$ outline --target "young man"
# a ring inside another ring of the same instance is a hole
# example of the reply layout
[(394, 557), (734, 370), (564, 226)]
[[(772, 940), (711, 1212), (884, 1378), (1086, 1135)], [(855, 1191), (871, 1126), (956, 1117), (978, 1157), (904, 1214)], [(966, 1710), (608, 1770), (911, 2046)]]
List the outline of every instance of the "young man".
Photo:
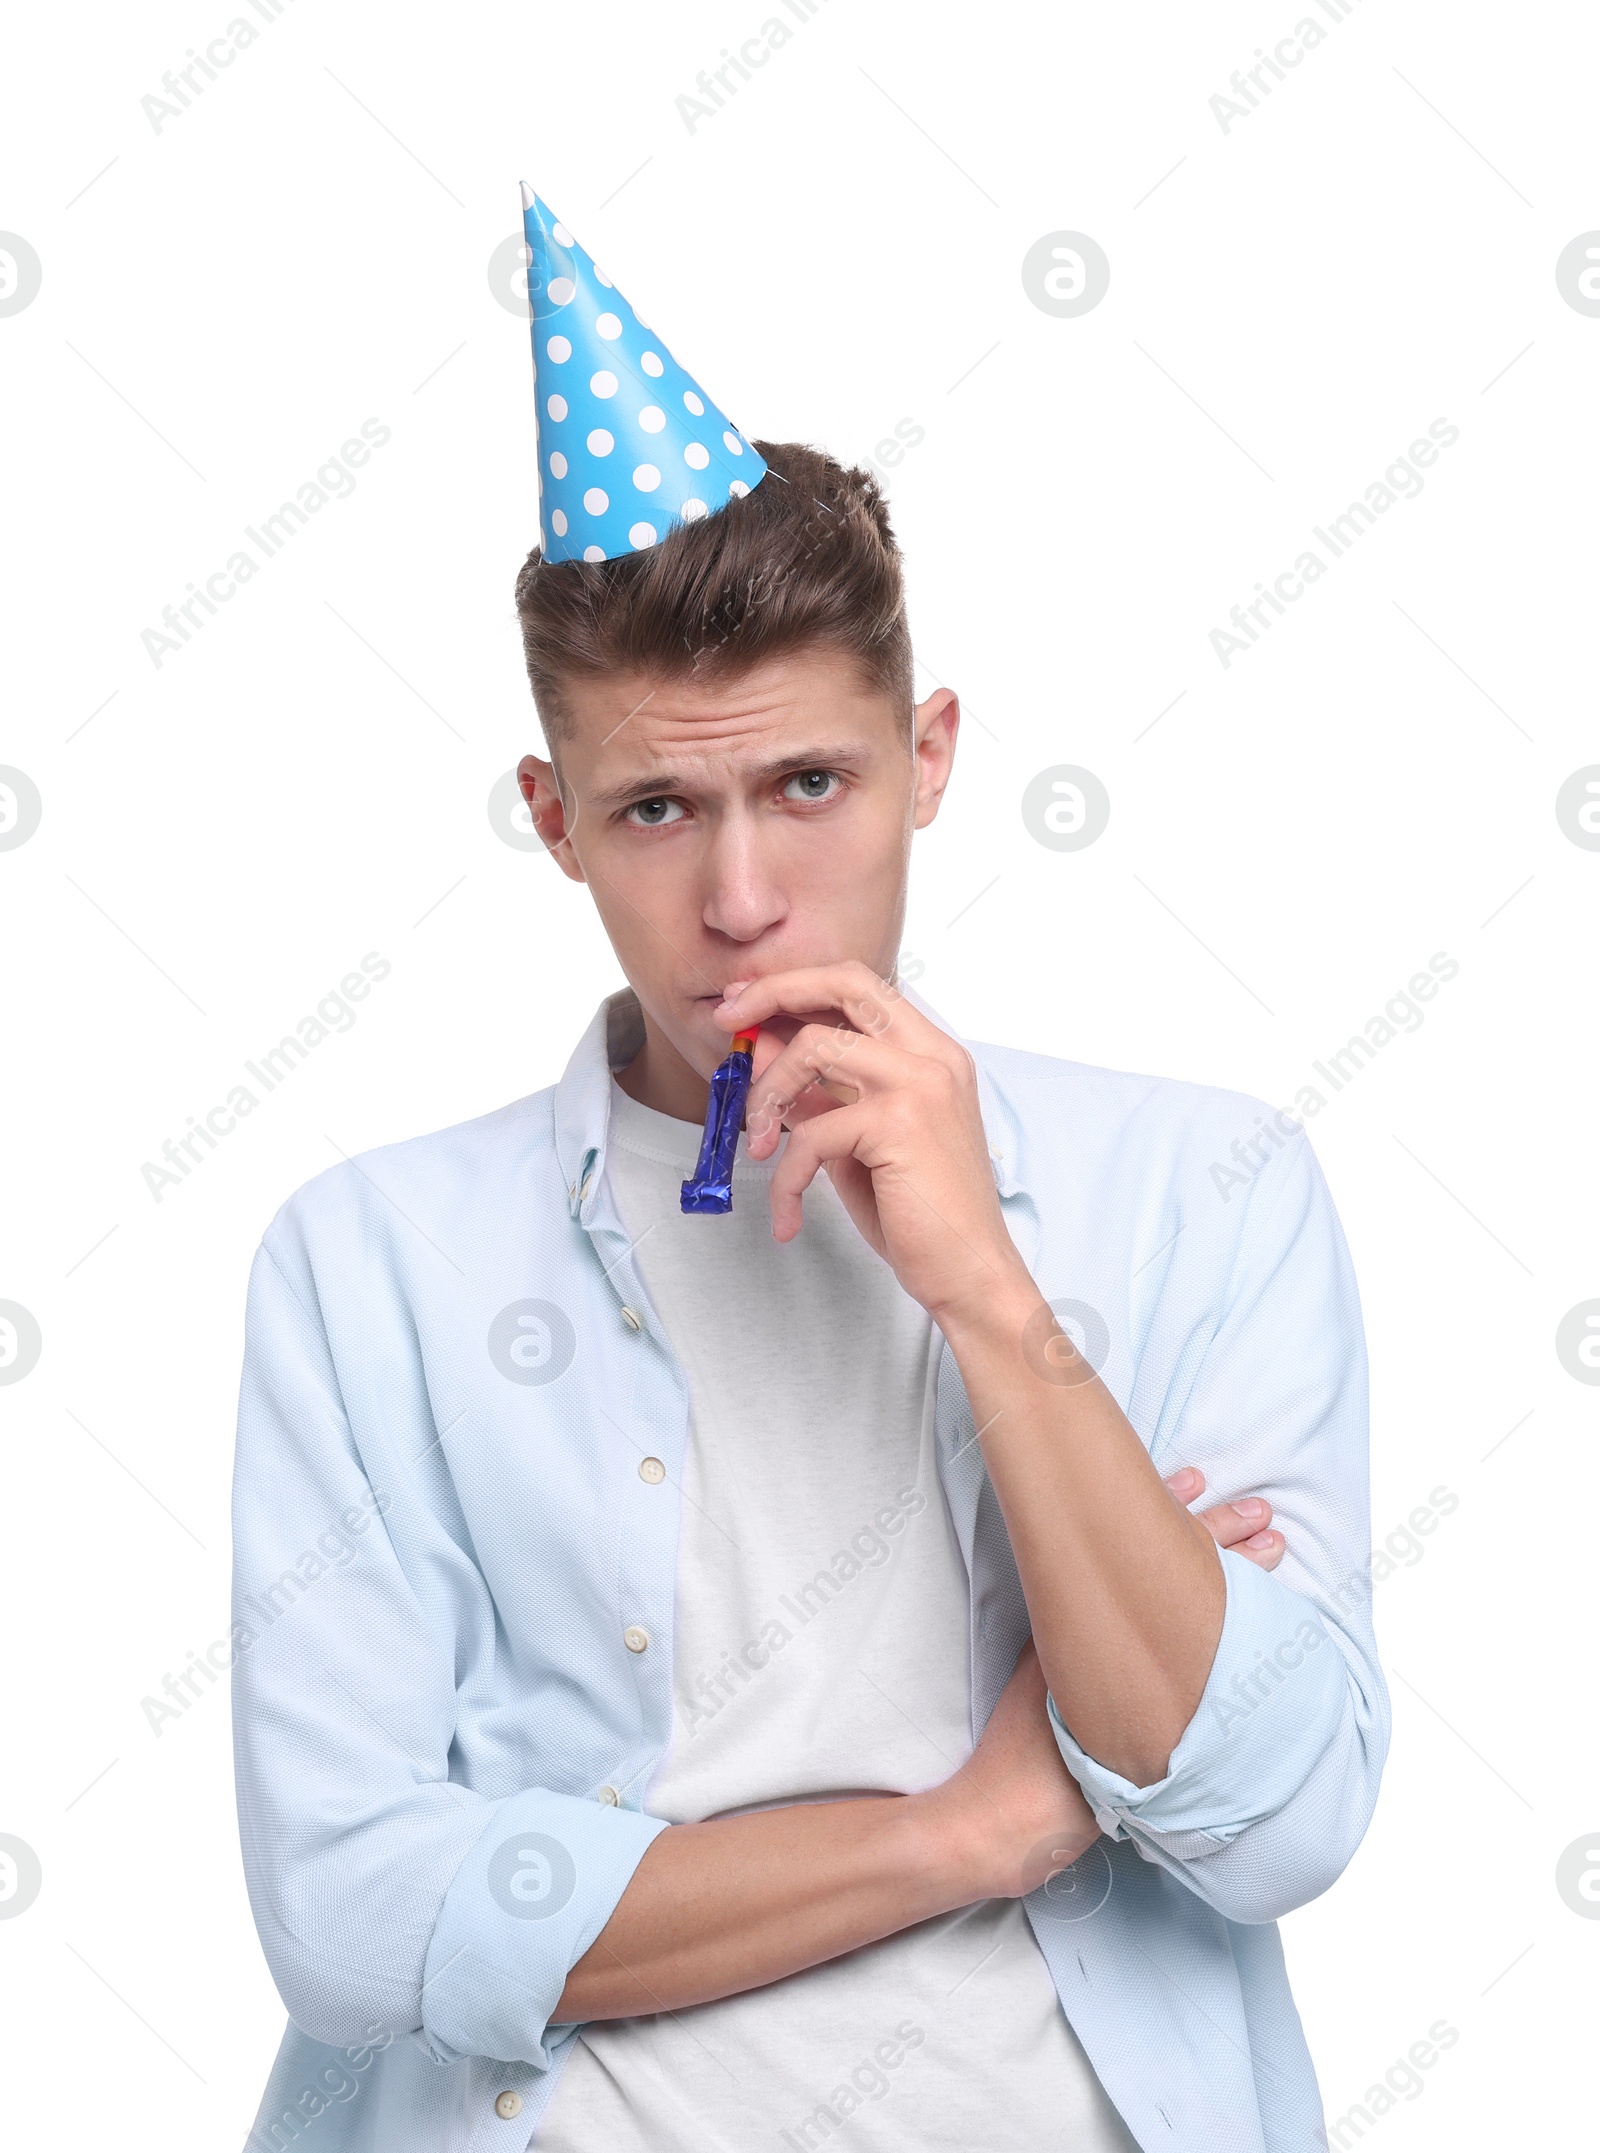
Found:
[[(1364, 1357), (1354, 1279), (1321, 1174), (1298, 1127), (1244, 1097), (963, 1043), (894, 980), (913, 831), (933, 820), (951, 775), (959, 708), (948, 689), (914, 705), (899, 556), (875, 484), (810, 449), (739, 440), (759, 477), (629, 550), (551, 559), (555, 506), (517, 585), (525, 651), (550, 753), (518, 771), (537, 829), (561, 871), (588, 886), (629, 986), (605, 1000), (557, 1086), (472, 1122), (343, 1164), (300, 1189), (269, 1227), (252, 1273), (236, 1486), (239, 1807), (252, 1905), (291, 2023), (250, 2143), (390, 2153), (685, 2153), (707, 2147), (1294, 2149), (1322, 2144), (1319, 2103), (1274, 1924), (1340, 1874), (1372, 1812), (1388, 1717), (1368, 1620)], [(683, 1213), (711, 1076), (737, 1031), (757, 1026), (756, 1074), (728, 1217)], [(1242, 1138), (1254, 1170), (1225, 1201), (1211, 1169)], [(1192, 1515), (1206, 1484), (1239, 1500)]]

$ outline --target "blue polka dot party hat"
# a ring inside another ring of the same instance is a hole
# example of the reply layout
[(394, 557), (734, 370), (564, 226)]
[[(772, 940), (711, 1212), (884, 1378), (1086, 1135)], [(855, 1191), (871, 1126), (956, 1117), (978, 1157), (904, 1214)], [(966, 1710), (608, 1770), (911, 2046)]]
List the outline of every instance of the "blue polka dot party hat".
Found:
[(547, 562), (617, 559), (655, 544), (677, 525), (715, 513), (759, 484), (769, 468), (744, 435), (678, 362), (544, 202), (524, 182), (522, 190), (536, 388), (542, 551)]

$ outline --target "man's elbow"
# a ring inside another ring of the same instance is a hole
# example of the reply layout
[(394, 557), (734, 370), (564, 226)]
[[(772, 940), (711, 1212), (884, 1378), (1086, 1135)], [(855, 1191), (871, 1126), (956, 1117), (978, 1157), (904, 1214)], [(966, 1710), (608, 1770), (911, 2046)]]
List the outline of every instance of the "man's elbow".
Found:
[(402, 2035), (417, 2030), (422, 2023), (415, 1993), (369, 1969), (352, 1966), (335, 1969), (316, 1963), (305, 1953), (269, 1954), (274, 1983), (290, 2020), (307, 2037), (325, 2046), (351, 2051), (380, 2051)]
[[(1358, 1848), (1367, 1823), (1364, 1815), (1358, 1823), (1323, 1825), (1285, 1830), (1282, 1816), (1250, 1827), (1220, 1849), (1179, 1860), (1165, 1849), (1163, 1865), (1172, 1867), (1189, 1889), (1228, 1921), (1249, 1927), (1274, 1923), (1318, 1898), (1340, 1878)], [(1162, 1859), (1148, 1843), (1140, 1847), (1148, 1859)]]
[(1201, 1892), (1225, 1919), (1244, 1926), (1273, 1924), (1323, 1895), (1341, 1876), (1354, 1850), (1353, 1846), (1331, 1858), (1327, 1846), (1320, 1846), (1303, 1860), (1272, 1864), (1261, 1872), (1244, 1863), (1231, 1872), (1218, 1875), (1213, 1890)]

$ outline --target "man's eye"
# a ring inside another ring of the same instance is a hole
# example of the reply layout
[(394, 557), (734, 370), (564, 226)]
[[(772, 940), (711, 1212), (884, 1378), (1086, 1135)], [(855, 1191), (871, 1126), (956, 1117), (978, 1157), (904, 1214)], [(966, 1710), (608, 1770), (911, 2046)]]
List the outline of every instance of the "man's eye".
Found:
[(836, 773), (818, 770), (799, 773), (787, 780), (784, 790), (785, 797), (811, 802), (823, 800), (831, 797), (833, 788), (841, 782)]
[(661, 827), (683, 818), (683, 810), (680, 804), (670, 799), (658, 797), (634, 803), (626, 812), (626, 819), (635, 821), (637, 825), (651, 828)]

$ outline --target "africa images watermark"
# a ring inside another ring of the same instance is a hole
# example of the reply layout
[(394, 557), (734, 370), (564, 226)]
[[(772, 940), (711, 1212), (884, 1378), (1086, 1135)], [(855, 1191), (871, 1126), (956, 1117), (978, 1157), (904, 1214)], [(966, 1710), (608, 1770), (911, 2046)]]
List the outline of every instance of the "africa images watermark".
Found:
[(384, 1516), (394, 1501), (388, 1493), (368, 1488), (359, 1505), (347, 1506), (336, 1523), (319, 1534), (314, 1547), (303, 1550), (273, 1582), (240, 1600), (241, 1615), (231, 1623), (228, 1634), (212, 1641), (202, 1654), (190, 1651), (187, 1665), (175, 1676), (168, 1671), (161, 1685), (165, 1698), (146, 1695), (140, 1703), (154, 1736), (159, 1739), (167, 1721), (179, 1719), (206, 1690), (201, 1684), (212, 1685), (325, 1576), (347, 1567), (358, 1551), (357, 1542), (376, 1516)]
[(177, 652), (262, 568), (329, 500), (347, 498), (357, 487), (354, 472), (368, 462), (374, 449), (383, 447), (392, 437), (392, 429), (374, 417), (362, 422), (359, 438), (351, 437), (297, 491), (296, 497), (262, 519), (261, 527), (245, 526), (245, 535), (264, 557), (260, 564), (243, 548), (230, 556), (222, 567), (207, 576), (203, 590), (191, 581), (188, 598), (163, 608), (162, 627), (142, 630), (141, 641), (154, 667), (159, 670), (168, 654)]
[(911, 2052), (922, 2046), (926, 2038), (923, 2029), (912, 2020), (903, 2020), (894, 2027), (892, 2037), (877, 2042), (869, 2056), (863, 2058), (818, 2107), (798, 2123), (793, 2131), (781, 2130), (778, 2137), (784, 2146), (805, 2153), (827, 2141), (863, 2105), (883, 2099), (892, 2089), (894, 2083), (887, 2074), (900, 2068)]
[[(1404, 1569), (1415, 1568), (1427, 1553), (1422, 1541), (1436, 1532), (1442, 1520), (1460, 1508), (1460, 1496), (1441, 1483), (1371, 1550), (1366, 1561), (1317, 1599), (1347, 1615), (1368, 1606), (1378, 1585)], [(1221, 1733), (1228, 1736), (1276, 1692), (1285, 1680), (1328, 1640), (1328, 1630), (1308, 1618), (1269, 1653), (1258, 1650), (1255, 1665), (1236, 1674), (1229, 1694), (1219, 1693), (1210, 1702)]]
[(1386, 2070), (1383, 2080), (1369, 2087), (1365, 2095), (1329, 2126), (1329, 2144), (1334, 2153), (1344, 2153), (1401, 2100), (1414, 2101), (1427, 2089), (1419, 2072), (1433, 2068), (1442, 2053), (1456, 2045), (1460, 2034), (1447, 2019), (1439, 2018), (1427, 2030), (1427, 2038), (1414, 2042), (1404, 2058), (1399, 2058)]
[[(244, 1066), (266, 1094), (271, 1092), (333, 1032), (348, 1032), (357, 1020), (351, 1004), (365, 999), (373, 985), (390, 976), (391, 961), (372, 950), (360, 960), (360, 969), (349, 973), (317, 1003), (315, 1012), (302, 1018), (293, 1034), (286, 1034), (257, 1060), (246, 1060)], [(200, 1121), (189, 1115), (187, 1130), (175, 1140), (168, 1138), (160, 1148), (164, 1164), (146, 1160), (140, 1170), (155, 1203), (162, 1203), (166, 1189), (180, 1186), (197, 1165), (261, 1102), (249, 1086), (239, 1082)]]
[[(158, 136), (167, 121), (181, 116), (204, 91), (206, 83), (221, 80), (220, 71), (233, 65), (238, 57), (263, 34), (241, 13), (226, 24), (222, 32), (208, 42), (202, 53), (188, 47), (186, 66), (166, 72), (161, 79), (165, 97), (150, 93), (141, 98), (141, 108)], [(285, 12), (284, 0), (247, 0), (263, 25), (270, 26)]]
[(263, 2147), (274, 2153), (294, 2144), (308, 2127), (337, 2104), (353, 2100), (363, 2087), (360, 2076), (395, 2039), (394, 2030), (379, 2020), (368, 2023), (363, 2041), (346, 2046), (340, 2051), (343, 2061), (325, 2065), (317, 2074), (267, 2126), (257, 2121), (250, 2133), (246, 2147)]
[[(1433, 1000), (1442, 985), (1458, 977), (1459, 963), (1441, 950), (1429, 958), (1427, 969), (1416, 973), (1388, 999), (1382, 1012), (1371, 1017), (1361, 1032), (1352, 1034), (1342, 1047), (1310, 1064), (1333, 1094), (1343, 1090), (1402, 1032), (1416, 1032), (1425, 1020), (1421, 1004)], [(1315, 1085), (1306, 1083), (1295, 1094), (1294, 1109), (1280, 1108), (1271, 1118), (1256, 1116), (1256, 1134), (1234, 1140), (1228, 1159), (1211, 1161), (1210, 1176), (1224, 1203), (1230, 1202), (1235, 1189), (1246, 1188), (1274, 1153), (1303, 1130), (1305, 1119), (1319, 1113), (1329, 1102)]]
[(1428, 437), (1413, 439), (1406, 453), (1393, 460), (1381, 478), (1368, 485), (1362, 500), (1352, 502), (1325, 526), (1312, 526), (1312, 532), (1327, 550), (1328, 559), (1309, 546), (1268, 588), (1258, 580), (1255, 599), (1233, 607), (1229, 617), (1236, 634), (1225, 628), (1212, 628), (1208, 640), (1225, 671), (1236, 654), (1247, 652), (1274, 623), (1273, 615), (1281, 616), (1327, 573), (1331, 563), (1344, 555), (1399, 499), (1414, 499), (1425, 487), (1421, 472), (1436, 462), (1441, 449), (1452, 448), (1460, 437), (1459, 428), (1442, 417), (1429, 424)]
[[(795, 33), (776, 13), (762, 22), (757, 32), (743, 41), (736, 56), (728, 47), (722, 47), (722, 65), (696, 75), (696, 86), (700, 97), (680, 93), (675, 99), (675, 108), (691, 136), (701, 121), (715, 116), (729, 98), (737, 95), (740, 83), (754, 80), (754, 70), (766, 66), (774, 54), (793, 39)], [(783, 0), (783, 4), (799, 26), (808, 23), (820, 10), (820, 0)]]
[[(907, 1522), (926, 1508), (927, 1498), (915, 1486), (898, 1490), (894, 1502), (880, 1507), (873, 1516), (829, 1562), (790, 1594), (778, 1594), (778, 1603), (801, 1630), (838, 1599), (866, 1569), (882, 1567), (893, 1555), (892, 1539), (903, 1531)], [(758, 1623), (759, 1634), (746, 1640), (736, 1653), (725, 1653), (719, 1666), (697, 1677), (686, 1689), (685, 1727), (691, 1738), (766, 1667), (796, 1634), (776, 1613)]]
[[(1248, 118), (1265, 97), (1271, 96), (1273, 79), (1281, 83), (1289, 79), (1288, 70), (1295, 68), (1332, 34), (1308, 14), (1296, 23), (1291, 32), (1276, 42), (1270, 56), (1262, 47), (1255, 48), (1256, 66), (1233, 72), (1229, 79), (1233, 97), (1218, 93), (1209, 98), (1209, 108), (1225, 136), (1237, 120)], [(1353, 11), (1352, 0), (1315, 0), (1332, 26), (1339, 26)]]
[(1423, 1542), (1437, 1531), (1441, 1520), (1454, 1514), (1460, 1507), (1460, 1497), (1444, 1483), (1432, 1488), (1423, 1502), (1413, 1506), (1403, 1523), (1388, 1531), (1381, 1544), (1373, 1546), (1365, 1565), (1355, 1569), (1345, 1581), (1333, 1589), (1329, 1598), (1346, 1611), (1370, 1598), (1376, 1586), (1403, 1570), (1417, 1567), (1427, 1553)]

